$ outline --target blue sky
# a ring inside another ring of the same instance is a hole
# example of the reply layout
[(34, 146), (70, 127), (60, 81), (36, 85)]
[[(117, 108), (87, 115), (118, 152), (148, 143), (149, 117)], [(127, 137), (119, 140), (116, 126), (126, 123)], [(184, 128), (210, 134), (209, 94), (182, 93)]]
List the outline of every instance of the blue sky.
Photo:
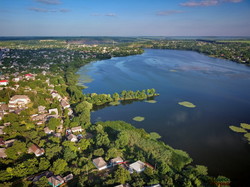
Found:
[(250, 0), (136, 0), (42, 0), (0, 0), (0, 36), (250, 36)]

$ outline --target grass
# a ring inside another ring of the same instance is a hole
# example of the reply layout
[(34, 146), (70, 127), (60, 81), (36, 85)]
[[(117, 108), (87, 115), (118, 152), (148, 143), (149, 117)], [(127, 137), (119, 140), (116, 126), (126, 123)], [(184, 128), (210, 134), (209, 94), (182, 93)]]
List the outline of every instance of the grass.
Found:
[(145, 102), (150, 103), (156, 103), (158, 101), (152, 100), (145, 100)]
[(250, 124), (244, 123), (242, 123), (240, 124), (242, 128), (250, 130)]
[(120, 104), (120, 102), (118, 101), (112, 101), (114, 102), (110, 102), (109, 105), (116, 106)]
[(187, 101), (182, 101), (184, 102), (180, 102), (177, 104), (190, 108), (194, 108), (197, 106), (192, 103)]
[(139, 122), (144, 121), (145, 118), (140, 116), (137, 116), (133, 118), (133, 120)]
[(243, 133), (247, 133), (247, 131), (243, 128), (235, 126), (229, 126), (230, 129), (235, 132)]

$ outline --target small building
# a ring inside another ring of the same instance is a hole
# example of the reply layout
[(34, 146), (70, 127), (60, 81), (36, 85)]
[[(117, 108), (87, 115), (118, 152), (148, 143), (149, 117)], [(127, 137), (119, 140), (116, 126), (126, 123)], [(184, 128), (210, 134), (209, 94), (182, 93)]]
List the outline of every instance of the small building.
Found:
[(62, 177), (58, 176), (52, 176), (48, 178), (48, 180), (49, 184), (53, 186), (53, 187), (57, 187), (64, 183), (64, 181)]
[(67, 136), (67, 139), (72, 142), (77, 142), (78, 140), (76, 135), (72, 134), (71, 134)]
[(70, 108), (70, 105), (67, 100), (63, 99), (62, 99), (60, 103), (63, 109)]
[(81, 126), (78, 126), (76, 127), (71, 128), (71, 130), (73, 133), (76, 132), (82, 132), (84, 129), (83, 130)]
[(44, 131), (46, 134), (50, 134), (54, 133), (54, 130), (49, 129), (49, 127), (45, 127), (44, 130)]
[(64, 177), (63, 178), (64, 181), (67, 182), (68, 182), (68, 181), (73, 179), (73, 174), (70, 174)]
[(116, 165), (120, 163), (124, 162), (122, 158), (121, 157), (117, 157), (112, 159), (111, 158), (110, 162), (112, 165)]
[(46, 109), (46, 107), (44, 106), (38, 106), (38, 113), (42, 113), (42, 114), (47, 112)]
[(6, 148), (0, 148), (0, 158), (6, 158), (7, 156), (5, 152), (6, 150)]
[(6, 134), (5, 133), (3, 130), (5, 127), (6, 126), (0, 126), (0, 135)]
[(11, 147), (14, 143), (16, 140), (17, 139), (12, 139), (5, 141), (5, 146), (7, 147)]
[(97, 157), (99, 158), (93, 159), (93, 161), (92, 161), (95, 166), (98, 170), (102, 170), (107, 168), (107, 164), (103, 158), (101, 157)]
[(7, 86), (8, 84), (8, 80), (0, 80), (0, 86)]
[(138, 160), (138, 161), (133, 163), (129, 165), (129, 167), (138, 173), (139, 173), (145, 170), (145, 163), (141, 162), (143, 161)]
[(43, 148), (41, 148), (34, 144), (33, 144), (29, 147), (28, 152), (29, 153), (33, 153), (38, 157), (44, 154), (45, 152)]
[(31, 102), (31, 101), (28, 96), (24, 95), (16, 95), (14, 96), (10, 99), (8, 107), (24, 106)]
[(54, 113), (56, 115), (58, 115), (58, 109), (56, 108), (52, 109), (49, 109), (49, 114), (53, 114)]

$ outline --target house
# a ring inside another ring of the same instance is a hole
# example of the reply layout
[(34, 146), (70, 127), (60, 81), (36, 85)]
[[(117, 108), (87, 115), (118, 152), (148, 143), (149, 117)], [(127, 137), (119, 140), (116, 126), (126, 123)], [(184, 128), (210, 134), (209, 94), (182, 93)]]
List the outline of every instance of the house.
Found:
[(13, 108), (17, 106), (24, 106), (31, 102), (31, 101), (28, 96), (24, 95), (16, 95), (12, 97), (9, 102), (8, 107), (12, 107)]
[(3, 138), (0, 138), (0, 146), (4, 146), (5, 144), (5, 142)]
[(25, 80), (31, 80), (29, 79), (34, 80), (35, 80), (35, 77), (31, 74), (26, 74), (23, 76), (27, 79)]
[(8, 84), (8, 80), (0, 80), (0, 86), (7, 86)]
[(63, 178), (64, 181), (67, 182), (68, 182), (68, 181), (73, 179), (73, 174), (70, 174), (64, 177)]
[(53, 187), (57, 187), (64, 183), (64, 181), (62, 177), (58, 176), (52, 176), (48, 178), (48, 180), (49, 184), (53, 186)]
[(138, 160), (138, 161), (133, 163), (129, 165), (129, 167), (138, 173), (139, 173), (145, 170), (145, 163), (141, 162), (143, 161)]
[(92, 160), (94, 161), (92, 161), (95, 166), (98, 170), (102, 170), (107, 168), (107, 164), (102, 157), (98, 157), (98, 158)]
[(11, 147), (14, 143), (16, 140), (17, 139), (12, 139), (5, 141), (5, 146), (7, 147)]
[(63, 98), (57, 93), (58, 92), (52, 91), (51, 95), (53, 99), (58, 99), (59, 101)]
[(6, 148), (0, 148), (0, 158), (6, 158), (7, 156), (5, 152), (6, 150)]
[(49, 127), (45, 127), (44, 130), (44, 131), (46, 134), (50, 134), (54, 133), (54, 130), (49, 129)]
[(70, 108), (70, 105), (67, 100), (63, 99), (62, 99), (60, 103), (63, 109)]
[(42, 113), (42, 114), (47, 112), (46, 109), (46, 107), (44, 106), (38, 106), (38, 113)]
[(6, 134), (5, 133), (3, 130), (5, 127), (6, 126), (0, 126), (0, 135)]
[(83, 130), (81, 126), (78, 126), (76, 127), (71, 128), (71, 130), (73, 133), (76, 132), (82, 132), (84, 129)]
[(112, 165), (116, 165), (120, 163), (124, 162), (122, 158), (121, 157), (117, 157), (112, 159), (111, 158), (110, 162)]
[(54, 113), (56, 115), (58, 115), (58, 109), (56, 108), (52, 109), (49, 109), (49, 114), (53, 114)]
[(34, 153), (37, 157), (43, 155), (45, 151), (43, 151), (45, 150), (41, 148), (34, 144), (33, 144), (29, 147), (28, 152), (29, 153)]
[(76, 135), (72, 134), (71, 134), (67, 136), (67, 139), (72, 142), (77, 142), (78, 140)]

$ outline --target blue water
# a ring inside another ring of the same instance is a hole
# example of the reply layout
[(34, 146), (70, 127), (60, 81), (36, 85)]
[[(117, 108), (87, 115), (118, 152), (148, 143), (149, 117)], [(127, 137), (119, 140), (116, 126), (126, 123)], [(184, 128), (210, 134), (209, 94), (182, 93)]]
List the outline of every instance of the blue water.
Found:
[[(149, 132), (157, 132), (162, 136), (161, 140), (175, 148), (184, 150), (190, 154), (194, 161), (194, 164), (202, 164), (208, 166), (209, 174), (214, 175), (223, 175), (229, 177), (233, 180), (233, 184), (242, 186), (250, 183), (250, 146), (245, 140), (242, 135), (232, 132), (227, 126), (232, 125), (239, 126), (241, 122), (250, 123), (250, 68), (244, 65), (238, 64), (234, 62), (213, 58), (194, 52), (189, 51), (161, 50), (147, 49), (143, 55), (116, 58), (91, 63), (81, 68), (78, 72), (81, 76), (79, 81), (82, 82), (88, 77), (94, 80), (89, 83), (84, 83), (88, 88), (82, 91), (85, 93), (109, 93), (120, 92), (123, 90), (140, 90), (150, 88), (155, 88), (160, 95), (154, 99), (158, 102), (154, 104), (143, 102), (134, 102), (131, 104), (107, 107), (103, 109), (92, 112), (92, 122), (111, 120), (123, 120), (133, 124), (136, 127), (143, 128)], [(177, 105), (182, 101), (188, 101), (194, 103), (197, 107), (192, 109)], [(136, 116), (142, 116), (146, 119), (142, 122), (136, 122), (131, 119)]]

